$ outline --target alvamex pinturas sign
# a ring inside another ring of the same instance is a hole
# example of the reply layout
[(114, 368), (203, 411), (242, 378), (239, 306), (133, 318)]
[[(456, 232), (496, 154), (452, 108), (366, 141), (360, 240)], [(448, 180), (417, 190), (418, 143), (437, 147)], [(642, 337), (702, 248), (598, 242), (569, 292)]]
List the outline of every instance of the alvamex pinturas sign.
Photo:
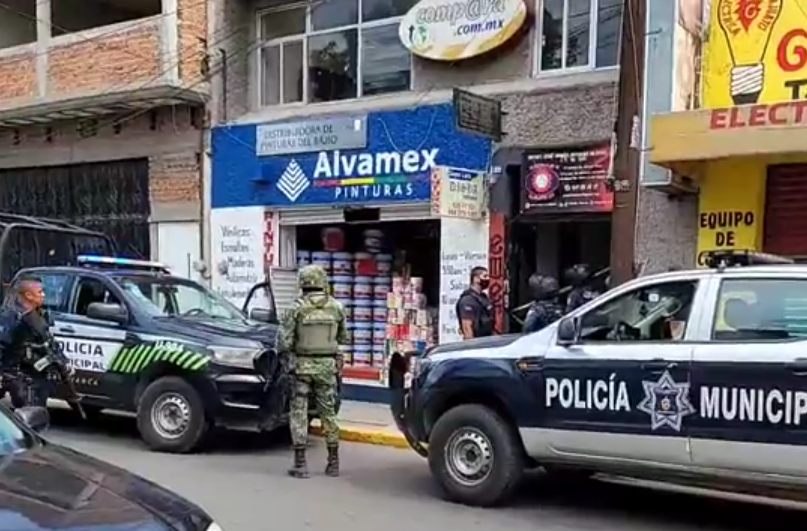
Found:
[(402, 44), (414, 54), (424, 58), (442, 61), (452, 61), (471, 58), (483, 54), (500, 46), (516, 34), (526, 20), (527, 10), (523, 0), (422, 0), (411, 9), (402, 20), (399, 29), (399, 34)]

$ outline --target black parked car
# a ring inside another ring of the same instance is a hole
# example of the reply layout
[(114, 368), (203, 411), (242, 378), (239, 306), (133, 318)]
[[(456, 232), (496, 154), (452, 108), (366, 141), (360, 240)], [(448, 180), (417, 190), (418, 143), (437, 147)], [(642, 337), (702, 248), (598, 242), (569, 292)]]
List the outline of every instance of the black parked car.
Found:
[(54, 530), (79, 531), (222, 531), (205, 511), (181, 497), (151, 482), (119, 468), (46, 440), (36, 433), (49, 425), (49, 414), (45, 408), (20, 408), (13, 413), (0, 404), (0, 531), (41, 531)]

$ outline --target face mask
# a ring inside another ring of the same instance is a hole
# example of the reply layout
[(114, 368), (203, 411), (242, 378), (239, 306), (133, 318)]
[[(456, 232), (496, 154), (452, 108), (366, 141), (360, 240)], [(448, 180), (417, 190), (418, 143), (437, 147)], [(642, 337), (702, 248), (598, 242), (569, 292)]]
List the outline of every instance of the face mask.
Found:
[(488, 288), (490, 283), (489, 279), (482, 279), (479, 281), (479, 285), (482, 290), (484, 290)]

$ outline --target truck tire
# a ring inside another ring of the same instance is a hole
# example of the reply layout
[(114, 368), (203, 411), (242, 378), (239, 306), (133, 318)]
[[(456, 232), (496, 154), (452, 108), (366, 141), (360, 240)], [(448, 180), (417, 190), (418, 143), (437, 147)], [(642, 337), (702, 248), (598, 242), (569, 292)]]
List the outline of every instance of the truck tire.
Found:
[(160, 378), (149, 384), (139, 399), (137, 414), (137, 425), (142, 438), (151, 450), (170, 453), (190, 453), (200, 446), (210, 426), (201, 397), (195, 388), (188, 381), (179, 377), (169, 376)]
[(442, 415), (432, 430), (429, 442), (428, 460), (432, 474), (449, 500), (473, 506), (493, 506), (505, 501), (519, 483), (525, 469), (524, 450), (515, 430), (494, 411), (482, 405), (470, 404), (455, 407)]

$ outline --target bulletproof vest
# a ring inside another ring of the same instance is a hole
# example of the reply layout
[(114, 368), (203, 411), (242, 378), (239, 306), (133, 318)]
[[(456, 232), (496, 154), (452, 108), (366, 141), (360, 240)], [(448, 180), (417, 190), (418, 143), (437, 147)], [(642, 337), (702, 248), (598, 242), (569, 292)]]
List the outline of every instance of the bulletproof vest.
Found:
[(338, 349), (337, 338), (341, 317), (338, 311), (334, 306), (327, 304), (316, 304), (306, 300), (298, 311), (296, 327), (296, 346), (295, 350), (298, 356), (336, 356)]
[(38, 311), (30, 311), (23, 315), (22, 320), (23, 331), (22, 338), (22, 345), (25, 350), (25, 355), (23, 359), (31, 365), (35, 365), (37, 361), (50, 354), (52, 336), (51, 336), (48, 323), (44, 316)]

